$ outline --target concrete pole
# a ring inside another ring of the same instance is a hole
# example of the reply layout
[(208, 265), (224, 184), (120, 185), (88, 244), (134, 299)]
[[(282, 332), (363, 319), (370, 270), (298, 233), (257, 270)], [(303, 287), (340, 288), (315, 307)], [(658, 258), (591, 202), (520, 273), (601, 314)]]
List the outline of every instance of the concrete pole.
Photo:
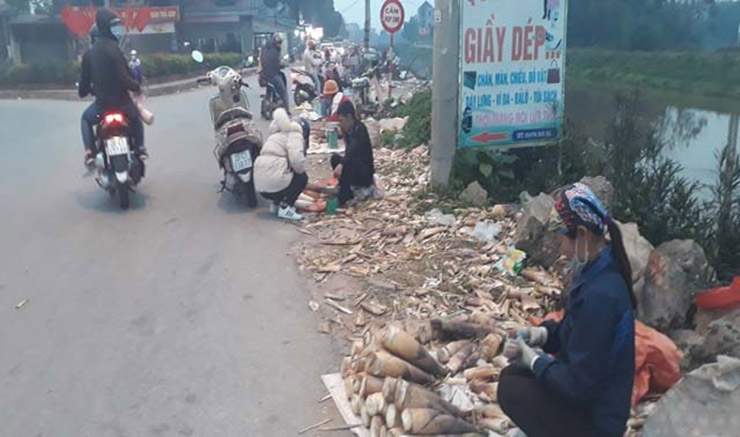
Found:
[(457, 129), (458, 124), (459, 58), (460, 0), (435, 0), (435, 14), (441, 14), (441, 22), (435, 22), (434, 43), (432, 104), (431, 161), (431, 181), (433, 186), (448, 186), (458, 140)]
[(371, 18), (371, 0), (365, 0), (365, 17), (364, 40), (364, 46), (366, 50), (369, 49), (370, 45)]

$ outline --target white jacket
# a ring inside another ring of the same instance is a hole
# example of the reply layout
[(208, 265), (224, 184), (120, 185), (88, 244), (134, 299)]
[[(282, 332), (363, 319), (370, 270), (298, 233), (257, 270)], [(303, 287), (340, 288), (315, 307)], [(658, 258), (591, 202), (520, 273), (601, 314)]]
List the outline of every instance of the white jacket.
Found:
[(313, 51), (308, 48), (303, 52), (303, 57), (304, 71), (309, 74), (313, 75), (313, 74), (317, 73), (317, 67), (322, 63), (320, 59), (318, 59), (314, 56), (315, 52), (318, 56), (318, 52)]
[(306, 159), (304, 153), (304, 140), (301, 126), (297, 123), (291, 121), (284, 109), (280, 108), (273, 113), (274, 119), (269, 129), (272, 133), (263, 146), (260, 155), (256, 160), (254, 166), (254, 176), (256, 192), (264, 193), (277, 193), (288, 187), (295, 173), (300, 174), (306, 172)]

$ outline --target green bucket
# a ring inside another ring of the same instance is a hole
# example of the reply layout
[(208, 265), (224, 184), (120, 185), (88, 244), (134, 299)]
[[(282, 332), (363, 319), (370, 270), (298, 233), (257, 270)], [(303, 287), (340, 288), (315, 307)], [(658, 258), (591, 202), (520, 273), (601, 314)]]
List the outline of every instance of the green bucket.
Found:
[(337, 130), (332, 129), (331, 130), (327, 130), (327, 135), (328, 145), (329, 149), (335, 150), (338, 149), (338, 135), (336, 131)]
[(337, 211), (337, 209), (339, 205), (338, 198), (334, 197), (333, 197), (329, 199), (328, 199), (327, 203), (326, 212), (327, 215), (335, 215)]

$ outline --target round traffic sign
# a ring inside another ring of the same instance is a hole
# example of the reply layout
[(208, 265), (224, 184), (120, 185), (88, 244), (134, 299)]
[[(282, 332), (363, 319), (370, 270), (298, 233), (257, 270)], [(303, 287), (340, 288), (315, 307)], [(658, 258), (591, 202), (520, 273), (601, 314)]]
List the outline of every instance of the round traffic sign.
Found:
[(390, 33), (396, 33), (402, 28), (405, 18), (405, 12), (400, 0), (386, 0), (381, 9), (381, 23), (385, 30)]

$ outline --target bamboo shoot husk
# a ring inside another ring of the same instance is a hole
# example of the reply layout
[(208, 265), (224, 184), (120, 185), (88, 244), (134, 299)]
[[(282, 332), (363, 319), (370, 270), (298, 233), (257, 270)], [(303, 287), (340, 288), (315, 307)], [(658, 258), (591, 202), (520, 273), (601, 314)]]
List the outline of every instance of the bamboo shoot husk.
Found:
[(468, 422), (450, 415), (441, 413), (439, 411), (431, 409), (405, 409), (402, 414), (403, 429), (411, 434), (424, 435), (453, 434), (460, 434), (478, 431), (476, 427)]
[(482, 340), (480, 349), (483, 356), (487, 361), (493, 360), (498, 354), (498, 352), (502, 343), (502, 338), (497, 334), (490, 334)]
[(465, 322), (458, 322), (444, 321), (437, 319), (429, 321), (431, 325), (436, 337), (442, 339), (472, 339), (483, 338), (488, 335), (495, 332), (496, 328), (492, 326), (478, 324)]
[(379, 432), (379, 436), (381, 437), (385, 437), (387, 433), (388, 429), (388, 428), (384, 423), (380, 428)]
[(469, 319), (470, 323), (482, 325), (486, 326), (495, 327), (497, 321), (491, 313), (483, 312), (478, 312), (471, 315)]
[(355, 394), (352, 397), (350, 404), (352, 410), (355, 415), (359, 415), (361, 411), (362, 405), (363, 407), (363, 401), (362, 399), (359, 395)]
[(462, 367), (464, 362), (473, 352), (475, 348), (475, 344), (470, 343), (464, 346), (459, 350), (452, 356), (447, 364), (448, 369), (452, 375), (456, 374)]
[(400, 428), (402, 425), (400, 410), (396, 408), (395, 404), (389, 404), (386, 411), (385, 418), (385, 422), (388, 427), (393, 428)]
[(394, 402), (396, 408), (398, 412), (411, 408), (434, 409), (456, 416), (460, 416), (461, 412), (459, 408), (444, 400), (437, 394), (418, 385), (409, 383), (405, 381), (400, 381), (396, 391)]
[(424, 371), (432, 375), (441, 376), (446, 372), (442, 367), (429, 353), (426, 349), (409, 334), (395, 326), (391, 325), (384, 332), (382, 338), (382, 344), (388, 351), (410, 363)]
[(385, 404), (385, 400), (380, 392), (369, 395), (366, 399), (365, 404), (367, 411), (368, 415), (372, 416), (376, 416), (380, 414)]
[(395, 391), (399, 381), (397, 378), (387, 377), (386, 376), (383, 386), (382, 392), (384, 397), (387, 402), (393, 402), (395, 395)]
[(490, 380), (499, 377), (500, 371), (489, 364), (482, 366), (468, 369), (463, 372), (465, 379), (469, 381), (476, 380)]
[(398, 357), (392, 355), (384, 351), (377, 351), (367, 367), (368, 373), (381, 377), (392, 377), (401, 378), (422, 384), (428, 384), (434, 381), (433, 377), (422, 370)]
[(452, 356), (465, 346), (471, 343), (469, 340), (460, 340), (458, 341), (454, 341), (449, 343), (445, 346), (439, 349), (437, 357), (439, 362), (442, 364), (447, 364)]
[(383, 419), (379, 416), (373, 416), (371, 420), (370, 429), (370, 437), (381, 437), (380, 430), (383, 425)]
[(479, 420), (478, 423), (481, 427), (495, 432), (499, 434), (505, 434), (512, 426), (511, 422), (508, 418), (504, 417), (498, 418), (484, 418)]
[(377, 377), (369, 374), (364, 374), (364, 378), (362, 379), (361, 386), (359, 393), (361, 397), (366, 398), (370, 395), (375, 393), (382, 392), (384, 382), (383, 379)]
[(366, 375), (367, 374), (362, 374), (356, 375), (353, 385), (353, 393), (358, 394), (359, 394), (361, 389), (363, 380)]

